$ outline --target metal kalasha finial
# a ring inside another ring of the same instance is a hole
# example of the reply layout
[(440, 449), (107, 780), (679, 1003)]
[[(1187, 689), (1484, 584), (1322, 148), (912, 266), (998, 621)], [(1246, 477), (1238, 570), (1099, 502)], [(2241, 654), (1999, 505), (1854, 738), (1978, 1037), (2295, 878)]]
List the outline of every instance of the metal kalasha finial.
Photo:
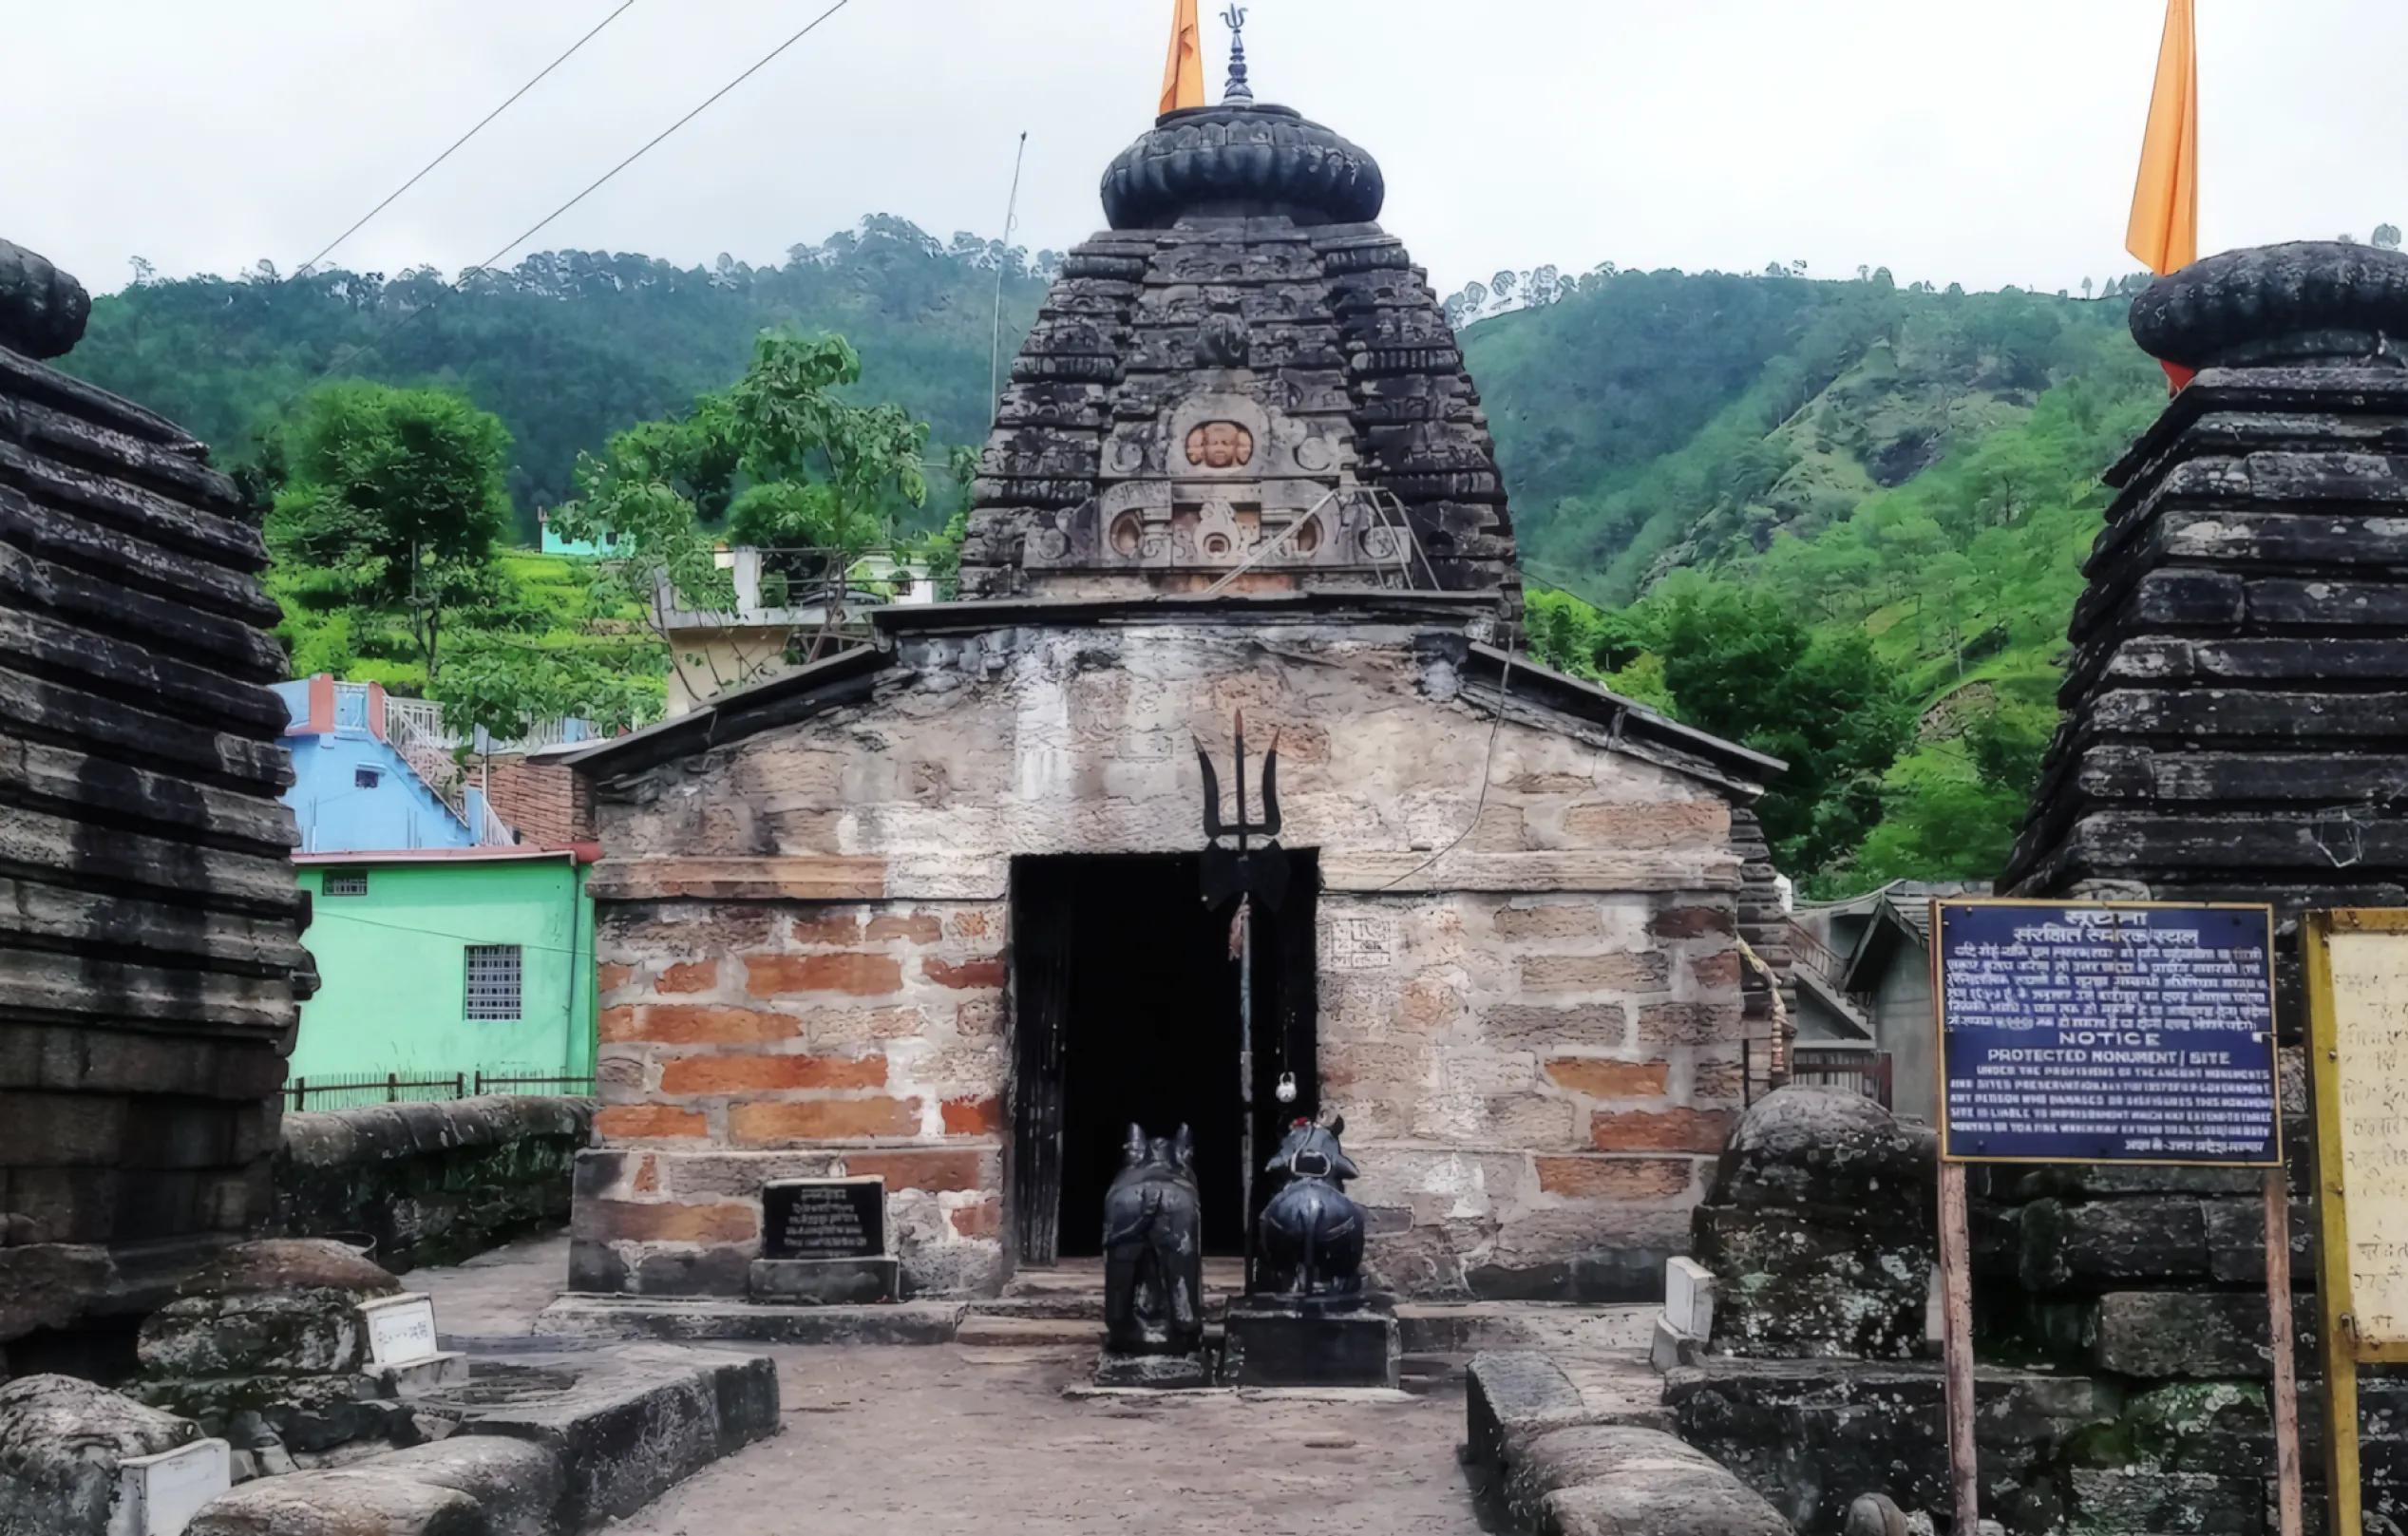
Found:
[(1247, 69), (1242, 41), (1242, 30), (1247, 15), (1246, 8), (1233, 4), (1223, 13), (1222, 18), (1231, 30), (1231, 54), (1228, 80), (1224, 91), (1224, 102), (1252, 102), (1254, 98), (1248, 82)]

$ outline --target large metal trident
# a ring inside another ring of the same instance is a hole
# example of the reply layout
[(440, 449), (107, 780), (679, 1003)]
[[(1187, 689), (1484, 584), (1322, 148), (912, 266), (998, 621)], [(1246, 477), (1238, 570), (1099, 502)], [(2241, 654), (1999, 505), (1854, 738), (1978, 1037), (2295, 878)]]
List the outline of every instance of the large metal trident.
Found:
[(1288, 880), (1288, 860), (1276, 840), (1282, 824), (1277, 797), (1277, 730), (1263, 759), (1260, 822), (1248, 817), (1242, 710), (1235, 712), (1233, 757), (1236, 803), (1235, 819), (1223, 818), (1219, 775), (1200, 739), (1195, 745), (1203, 780), (1205, 844), (1202, 856), (1202, 897), (1207, 907), (1215, 910), (1236, 898), (1231, 947), (1240, 962), (1239, 987), (1242, 1217), (1246, 1293), (1252, 1294), (1254, 1242), (1252, 1194), (1255, 1166), (1253, 1039), (1253, 912), (1257, 901), (1275, 911), (1282, 904)]

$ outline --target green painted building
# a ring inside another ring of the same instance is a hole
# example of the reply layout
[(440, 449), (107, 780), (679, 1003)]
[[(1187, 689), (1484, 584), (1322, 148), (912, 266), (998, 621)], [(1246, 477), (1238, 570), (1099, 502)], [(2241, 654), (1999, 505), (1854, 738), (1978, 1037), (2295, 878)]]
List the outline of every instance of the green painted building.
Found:
[(389, 1074), (414, 1083), (459, 1077), (589, 1079), (594, 1070), (596, 1017), (593, 906), (585, 889), (586, 856), (576, 851), (510, 846), (296, 855), (298, 883), (312, 898), (313, 918), (304, 939), (322, 978), (320, 990), (304, 1005), (287, 1084), (304, 1089), (303, 1109), (328, 1108), (381, 1093), (325, 1095), (336, 1082)]

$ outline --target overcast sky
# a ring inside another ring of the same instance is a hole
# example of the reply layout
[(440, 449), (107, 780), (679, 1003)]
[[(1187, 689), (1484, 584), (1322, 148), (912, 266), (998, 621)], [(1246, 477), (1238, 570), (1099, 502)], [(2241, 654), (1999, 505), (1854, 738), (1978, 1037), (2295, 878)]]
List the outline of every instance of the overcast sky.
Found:
[[(1258, 96), (1296, 106), (1375, 151), (1392, 189), (1384, 223), (1406, 239), (1443, 292), (1505, 266), (1757, 268), (1801, 258), (1819, 275), (1887, 264), (1899, 279), (2057, 289), (2135, 267), (2119, 250), (2164, 7), (2146, 0), (1255, 0), (1247, 28)], [(614, 7), (603, 0), (0, 0), (9, 75), (0, 111), (0, 234), (47, 255), (99, 292), (122, 286), (137, 255), (169, 275), (236, 272), (265, 256), (289, 273)], [(1103, 164), (1148, 122), (1159, 86), (1171, 0), (853, 0), (842, 12), (540, 237), (534, 246), (635, 250), (692, 264), (725, 251), (758, 264), (880, 210), (938, 234), (1001, 232), (1016, 134), (1030, 134), (1016, 239), (1033, 248), (1068, 246), (1102, 224), (1095, 188)], [(2408, 61), (2408, 4), (2399, 0), (2201, 0), (2204, 250), (2408, 223), (2408, 156), (2396, 84)], [(480, 261), (824, 9), (828, 0), (636, 0), (632, 9), (332, 258), (362, 270)], [(1207, 3), (1207, 77), (1218, 99), (1225, 33)]]

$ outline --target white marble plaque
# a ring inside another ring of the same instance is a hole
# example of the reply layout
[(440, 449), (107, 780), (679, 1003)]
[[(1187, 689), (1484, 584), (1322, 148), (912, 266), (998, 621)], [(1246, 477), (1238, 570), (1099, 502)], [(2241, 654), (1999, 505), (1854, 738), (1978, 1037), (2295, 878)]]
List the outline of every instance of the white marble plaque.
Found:
[(363, 1303), (360, 1309), (368, 1330), (371, 1361), (378, 1366), (409, 1365), (437, 1354), (437, 1334), (431, 1299), (424, 1295), (408, 1294)]
[(2341, 931), (2329, 939), (2340, 1133), (2337, 1159), (2346, 1211), (2350, 1286), (2358, 1339), (2366, 1345), (2408, 1342), (2408, 936), (2376, 931)]
[(229, 1444), (222, 1439), (202, 1439), (155, 1455), (127, 1459), (120, 1463), (119, 1514), (111, 1528), (134, 1536), (180, 1536), (191, 1520), (208, 1502), (232, 1488)]
[(1690, 1259), (1676, 1257), (1667, 1261), (1664, 1314), (1672, 1326), (1689, 1337), (1702, 1341), (1711, 1337), (1716, 1284), (1714, 1274)]

